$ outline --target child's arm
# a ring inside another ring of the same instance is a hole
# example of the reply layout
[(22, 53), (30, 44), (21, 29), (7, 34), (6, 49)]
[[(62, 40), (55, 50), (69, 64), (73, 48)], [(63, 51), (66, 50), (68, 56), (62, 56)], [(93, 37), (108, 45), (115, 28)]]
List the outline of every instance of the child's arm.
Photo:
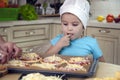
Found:
[(69, 35), (65, 35), (67, 36), (63, 36), (56, 44), (56, 45), (50, 47), (46, 53), (49, 54), (55, 54), (59, 53), (62, 48), (66, 46), (70, 45), (70, 40)]
[(99, 59), (100, 62), (105, 62), (105, 60), (103, 56), (102, 55)]
[(46, 54), (55, 54), (60, 53), (58, 52), (62, 49), (59, 47), (53, 46), (49, 46), (51, 47), (47, 50)]

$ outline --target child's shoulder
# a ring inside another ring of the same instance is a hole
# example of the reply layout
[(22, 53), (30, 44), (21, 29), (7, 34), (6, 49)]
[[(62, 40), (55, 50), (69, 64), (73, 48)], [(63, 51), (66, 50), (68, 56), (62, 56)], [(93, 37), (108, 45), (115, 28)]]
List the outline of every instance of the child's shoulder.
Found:
[(92, 36), (85, 36), (82, 38), (87, 39), (95, 40), (97, 38), (93, 38)]
[(95, 42), (96, 40), (96, 38), (94, 38), (91, 36), (84, 36), (83, 39), (88, 42)]

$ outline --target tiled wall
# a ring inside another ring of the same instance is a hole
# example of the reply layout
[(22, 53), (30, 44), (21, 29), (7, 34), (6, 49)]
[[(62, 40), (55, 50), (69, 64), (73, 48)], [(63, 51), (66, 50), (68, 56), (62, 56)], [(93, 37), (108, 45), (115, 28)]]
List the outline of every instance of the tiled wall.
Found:
[(119, 13), (120, 15), (120, 0), (91, 0), (91, 10), (90, 10), (92, 14), (92, 19), (94, 19), (99, 15), (107, 16), (109, 14), (113, 14), (114, 16), (118, 16)]

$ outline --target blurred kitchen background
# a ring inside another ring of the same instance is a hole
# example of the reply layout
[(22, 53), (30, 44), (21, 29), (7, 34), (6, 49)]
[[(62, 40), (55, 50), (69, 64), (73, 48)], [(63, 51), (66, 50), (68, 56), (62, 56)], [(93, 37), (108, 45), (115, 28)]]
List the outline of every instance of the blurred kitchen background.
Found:
[[(119, 13), (120, 15), (120, 0), (89, 0), (91, 4), (91, 10), (90, 11), (91, 15), (91, 19), (95, 19), (98, 15), (107, 16), (108, 14), (112, 14), (118, 16)], [(57, 3), (58, 2), (62, 3), (65, 1), (63, 0), (46, 0), (46, 1), (50, 3), (51, 4)], [(24, 0), (18, 0), (20, 6), (21, 5), (26, 4), (26, 1)], [(40, 3), (42, 4), (45, 0), (39, 0), (37, 0), (35, 4)]]
[[(20, 47), (21, 47), (24, 52), (28, 52), (35, 49), (31, 49), (35, 46), (39, 46), (39, 44), (44, 44), (42, 43), (48, 42), (58, 34), (61, 33), (61, 22), (59, 16), (59, 9), (62, 4), (65, 1), (63, 0), (0, 0), (0, 33), (6, 41), (14, 42)], [(87, 36), (86, 35), (94, 37), (97, 39), (104, 54), (103, 54), (106, 60), (106, 62), (117, 64), (120, 64), (120, 19), (120, 0), (88, 0), (90, 3), (91, 8), (90, 11), (90, 19), (88, 22), (87, 28), (83, 35)], [(41, 51), (47, 48), (39, 48), (40, 50)], [(7, 6), (3, 3), (8, 2), (8, 4)], [(19, 13), (20, 17), (18, 19), (18, 15)], [(46, 11), (44, 11), (45, 7), (46, 9)], [(33, 5), (28, 5), (31, 4)], [(22, 18), (21, 16), (22, 14)]]

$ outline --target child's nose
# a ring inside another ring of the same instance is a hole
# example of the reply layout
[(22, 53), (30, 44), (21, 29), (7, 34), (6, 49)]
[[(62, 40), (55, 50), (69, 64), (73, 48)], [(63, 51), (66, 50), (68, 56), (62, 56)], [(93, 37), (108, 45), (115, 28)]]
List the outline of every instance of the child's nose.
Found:
[(70, 31), (74, 30), (73, 29), (72, 26), (69, 26), (68, 29)]

